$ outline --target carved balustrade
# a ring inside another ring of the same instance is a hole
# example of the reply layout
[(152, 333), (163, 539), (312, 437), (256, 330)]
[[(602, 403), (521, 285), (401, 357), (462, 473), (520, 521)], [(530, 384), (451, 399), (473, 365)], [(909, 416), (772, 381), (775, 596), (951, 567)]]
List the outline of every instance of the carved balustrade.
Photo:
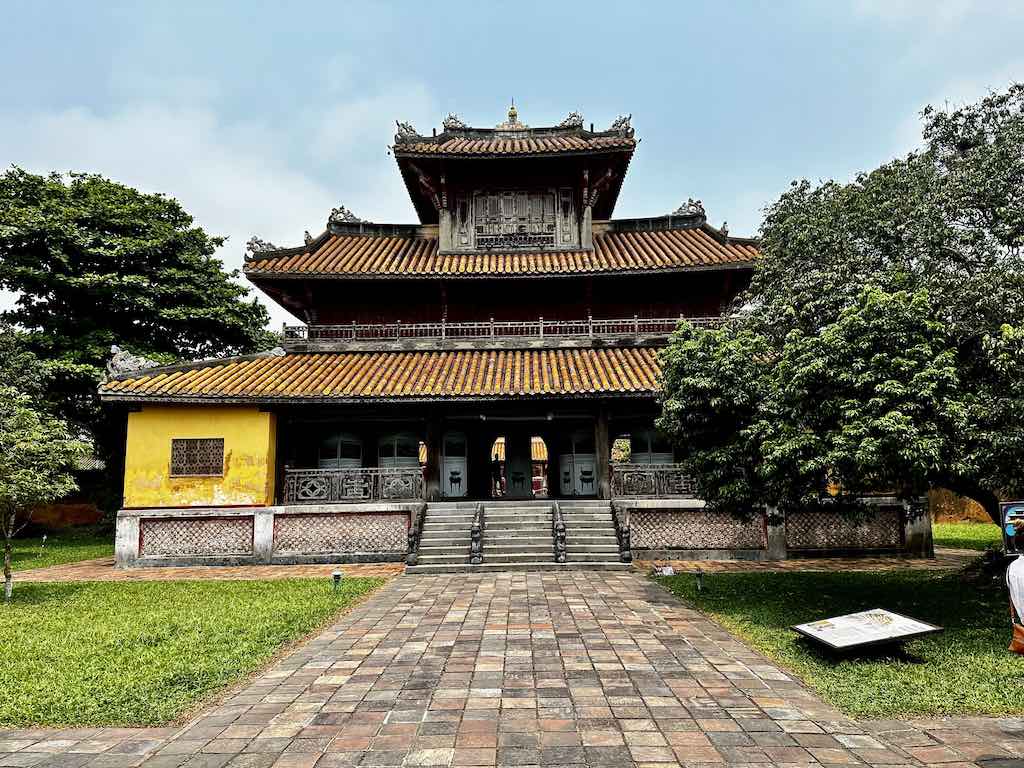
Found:
[(613, 498), (662, 498), (667, 497), (696, 498), (697, 490), (694, 479), (685, 473), (680, 464), (641, 464), (621, 463), (611, 465), (611, 492)]
[(420, 500), (424, 498), (424, 482), (422, 469), (412, 468), (295, 469), (285, 469), (285, 504)]
[(419, 323), (349, 324), (298, 326), (283, 326), (283, 342), (286, 347), (314, 343), (375, 342), (429, 340), (471, 340), (533, 338), (627, 338), (636, 336), (667, 335), (674, 331), (681, 319), (699, 327), (715, 328), (720, 326), (728, 320), (719, 316), (697, 317), (646, 318), (635, 316), (630, 318), (565, 320), (494, 321)]

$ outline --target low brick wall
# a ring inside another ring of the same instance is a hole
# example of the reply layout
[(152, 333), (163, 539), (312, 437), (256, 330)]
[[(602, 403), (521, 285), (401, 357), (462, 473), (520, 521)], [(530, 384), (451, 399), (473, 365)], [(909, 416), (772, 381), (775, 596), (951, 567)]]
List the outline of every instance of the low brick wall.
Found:
[(730, 515), (706, 510), (641, 510), (633, 511), (631, 517), (631, 538), (634, 548), (651, 549), (762, 549), (766, 547), (766, 536), (763, 518), (746, 521), (738, 520)]
[(902, 550), (904, 542), (903, 508), (895, 506), (880, 507), (870, 516), (863, 519), (851, 520), (838, 514), (818, 511), (793, 513), (787, 516), (785, 522), (786, 547), (791, 551), (874, 550)]
[(122, 510), (118, 513), (115, 552), (118, 567), (313, 563), (324, 562), (383, 562), (403, 560), (407, 554), (409, 526), (416, 515), (422, 514), (422, 502), (227, 508), (138, 509)]
[(930, 518), (924, 508), (917, 514), (910, 514), (899, 500), (889, 497), (873, 497), (865, 501), (875, 507), (870, 514), (858, 520), (822, 511), (793, 513), (786, 517), (760, 515), (746, 521), (707, 510), (703, 501), (694, 499), (617, 499), (613, 501), (620, 526), (628, 520), (631, 550), (635, 558), (718, 559), (780, 559), (805, 556), (889, 552), (924, 557), (933, 556)]

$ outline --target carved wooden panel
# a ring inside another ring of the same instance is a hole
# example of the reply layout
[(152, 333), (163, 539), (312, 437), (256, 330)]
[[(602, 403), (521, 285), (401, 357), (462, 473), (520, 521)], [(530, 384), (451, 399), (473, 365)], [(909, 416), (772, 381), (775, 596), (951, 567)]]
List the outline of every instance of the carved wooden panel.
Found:
[(455, 198), (453, 247), (458, 250), (493, 251), (553, 249), (579, 246), (579, 236), (572, 190), (564, 188), (540, 190), (480, 190), (458, 193)]

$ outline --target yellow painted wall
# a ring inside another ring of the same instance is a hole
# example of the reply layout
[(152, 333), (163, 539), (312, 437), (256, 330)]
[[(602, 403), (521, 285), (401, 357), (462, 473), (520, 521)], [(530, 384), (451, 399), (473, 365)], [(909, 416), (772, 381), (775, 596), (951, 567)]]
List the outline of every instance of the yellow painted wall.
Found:
[[(253, 407), (211, 407), (198, 405), (147, 407), (129, 414), (127, 434), (124, 491), (124, 507), (176, 507), (199, 506), (270, 505), (274, 503), (276, 430), (276, 416)], [(170, 477), (171, 438), (224, 438), (225, 468), (223, 477)]]

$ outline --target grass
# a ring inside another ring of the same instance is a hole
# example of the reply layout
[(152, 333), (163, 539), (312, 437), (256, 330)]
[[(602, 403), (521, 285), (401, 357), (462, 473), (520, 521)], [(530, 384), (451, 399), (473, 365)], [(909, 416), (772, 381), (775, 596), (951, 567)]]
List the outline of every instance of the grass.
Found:
[(206, 698), (264, 666), (285, 644), (304, 636), (383, 583), (383, 579), (349, 578), (333, 593), (328, 580), (145, 582), (16, 583), (12, 604), (0, 607), (0, 678), (4, 681), (0, 702), (0, 726), (56, 725), (154, 725), (170, 723), (193, 709)]
[(70, 528), (49, 533), (44, 546), (41, 537), (14, 539), (12, 555), (12, 569), (18, 571), (70, 563), (97, 558), (113, 556), (114, 548), (112, 532), (101, 534), (91, 529), (78, 529)]
[(1000, 527), (993, 523), (965, 522), (954, 523), (933, 523), (933, 539), (936, 546), (962, 549), (983, 550), (990, 546), (994, 548), (1000, 548), (1002, 541)]
[[(851, 716), (880, 718), (919, 715), (1004, 715), (1024, 713), (1024, 658), (1007, 651), (1010, 635), (1007, 594), (1001, 583), (961, 574), (942, 572), (904, 571), (856, 573), (747, 573), (704, 575), (705, 590), (698, 594), (692, 574), (658, 578), (663, 586), (709, 615), (757, 649), (797, 675), (824, 698)], [(945, 627), (944, 633), (907, 642), (903, 654), (881, 650), (842, 657), (821, 651), (788, 629), (789, 625), (876, 607), (885, 608)]]

